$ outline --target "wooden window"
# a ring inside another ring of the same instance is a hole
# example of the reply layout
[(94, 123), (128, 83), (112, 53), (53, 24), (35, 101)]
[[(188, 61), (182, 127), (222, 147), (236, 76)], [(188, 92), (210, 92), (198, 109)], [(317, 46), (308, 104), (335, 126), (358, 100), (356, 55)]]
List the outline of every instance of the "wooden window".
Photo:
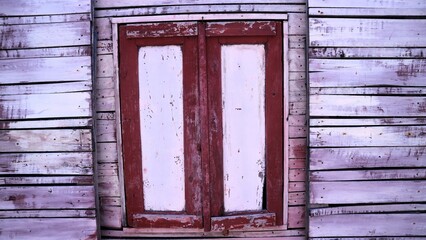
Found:
[(283, 70), (282, 29), (281, 22), (262, 21), (258, 22), (199, 22), (159, 23), (119, 26), (120, 96), (126, 205), (128, 224), (133, 227), (188, 227), (215, 230), (283, 225)]

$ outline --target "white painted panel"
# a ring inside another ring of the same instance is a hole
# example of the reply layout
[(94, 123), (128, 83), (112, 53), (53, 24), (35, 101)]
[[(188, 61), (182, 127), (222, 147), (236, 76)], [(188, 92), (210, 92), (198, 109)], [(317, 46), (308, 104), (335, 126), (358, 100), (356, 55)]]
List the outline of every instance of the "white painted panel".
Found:
[(182, 50), (180, 46), (171, 45), (167, 46), (155, 46), (141, 47), (139, 50), (139, 85), (142, 152), (144, 202), (146, 210), (169, 211), (182, 211), (185, 207), (184, 174), (183, 103), (183, 82), (182, 69), (183, 65)]
[(223, 150), (224, 176), (224, 206), (226, 212), (236, 211), (257, 210), (262, 210), (265, 169), (265, 102), (264, 98), (265, 88), (265, 52), (264, 45), (226, 45), (221, 48), (222, 60), (222, 90), (223, 124)]

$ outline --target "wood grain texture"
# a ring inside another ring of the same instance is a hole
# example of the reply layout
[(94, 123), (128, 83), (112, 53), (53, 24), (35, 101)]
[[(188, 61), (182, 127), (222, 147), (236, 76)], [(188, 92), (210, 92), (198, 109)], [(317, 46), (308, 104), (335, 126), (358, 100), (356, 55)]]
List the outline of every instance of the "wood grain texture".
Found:
[(96, 218), (25, 218), (23, 219), (0, 219), (0, 226), (1, 236), (10, 239), (38, 239), (53, 240), (58, 238), (58, 233), (71, 239), (78, 239), (93, 240), (97, 239), (96, 224)]
[(95, 212), (96, 214), (95, 210), (87, 210), (89, 209), (79, 210), (72, 209), (60, 210), (55, 209), (53, 210), (4, 210), (0, 212), (0, 219), (7, 218), (21, 219), (24, 218), (53, 218), (57, 217), (76, 218), (83, 218), (87, 217), (92, 218), (96, 217)]
[[(340, 18), (309, 18), (310, 38), (310, 46), (317, 47), (317, 46), (326, 47), (379, 47), (420, 47), (426, 45), (426, 20), (416, 19), (417, 20), (405, 19), (362, 19)], [(413, 28), (414, 24), (417, 27)]]
[(324, 88), (310, 88), (310, 94), (313, 95), (391, 95), (412, 95), (413, 97), (418, 96), (422, 96), (426, 94), (426, 87), (402, 87), (398, 86), (394, 87), (390, 86), (391, 87), (387, 87), (367, 87), (345, 88), (347, 87), (339, 88), (328, 87)]
[(92, 159), (91, 153), (15, 153), (11, 154), (0, 154), (0, 173), (2, 176), (7, 175), (57, 175), (89, 175), (93, 174)]
[(14, 1), (2, 0), (1, 3), (2, 7), (0, 11), (0, 16), (19, 16), (40, 15), (63, 14), (67, 14), (82, 13), (91, 11), (91, 5), (90, 1), (83, 0), (79, 0), (71, 2), (66, 0), (50, 0), (42, 2), (35, 0), (20, 0)]
[(73, 22), (77, 22), (90, 21), (90, 17), (91, 17), (90, 13), (77, 13), (77, 14), (55, 15), (32, 16), (25, 15), (25, 16), (2, 17), (0, 17), (0, 24), (5, 25), (13, 25), (34, 24), (49, 24), (56, 23)]
[[(143, 7), (152, 6), (161, 6), (176, 5), (176, 0), (149, 0), (142, 2), (135, 0), (118, 0), (114, 1), (108, 0), (94, 0), (95, 8), (99, 9), (104, 8), (117, 8), (122, 7), (145, 6)], [(233, 4), (237, 3), (241, 4), (264, 3), (271, 3), (304, 4), (306, 0), (280, 0), (282, 1), (276, 0), (224, 0), (220, 1), (216, 0), (195, 0), (187, 2), (179, 2), (179, 5), (208, 4)]]
[[(337, 8), (338, 7), (329, 8), (325, 7), (321, 8), (309, 8), (309, 15), (314, 16), (328, 16), (326, 17), (335, 16), (341, 16), (345, 17), (352, 16), (379, 16), (384, 17), (395, 16), (400, 17), (413, 16), (424, 16), (424, 12), (426, 11), (426, 6), (420, 6), (417, 8), (369, 8), (364, 6), (357, 8), (356, 7), (352, 8), (343, 7)], [(405, 4), (409, 6), (411, 4)]]
[[(0, 32), (2, 41), (0, 43), (0, 48), (5, 49), (15, 49), (32, 48), (64, 46), (73, 46), (90, 45), (90, 21), (85, 22), (75, 22), (63, 23), (41, 24), (19, 25), (6, 25), (0, 26)], [(47, 34), (50, 33), (57, 33), (59, 32), (62, 34)]]
[(11, 177), (5, 176), (7, 177), (0, 176), (0, 185), (8, 186), (15, 185), (39, 185), (37, 186), (44, 185), (89, 185), (94, 183), (92, 176), (77, 176), (43, 177)]
[(421, 180), (426, 178), (426, 169), (388, 169), (384, 170), (358, 170), (336, 171), (310, 171), (310, 181), (342, 181), (365, 180), (381, 180), (404, 179), (416, 179)]
[(388, 8), (392, 9), (419, 8), (426, 7), (426, 3), (421, 0), (412, 0), (408, 2), (403, 0), (384, 0), (380, 1), (370, 0), (346, 1), (321, 0), (309, 0), (308, 3), (311, 8), (318, 7), (328, 7), (332, 6), (338, 8)]
[(316, 217), (317, 216), (335, 215), (356, 214), (380, 213), (407, 213), (411, 212), (413, 213), (426, 210), (426, 204), (413, 204), (394, 204), (372, 205), (352, 206), (334, 207), (330, 207), (318, 208), (310, 209), (310, 216)]
[(67, 57), (86, 56), (90, 56), (91, 50), (89, 46), (76, 46), (74, 47), (63, 47), (47, 48), (25, 49), (0, 50), (0, 59), (5, 59), (26, 58), (33, 58), (56, 57)]
[(103, 9), (95, 11), (95, 16), (99, 18), (102, 17), (112, 17), (152, 15), (174, 14), (195, 13), (193, 12), (206, 13), (240, 12), (246, 13), (259, 12), (271, 13), (282, 12), (306, 12), (306, 7), (302, 4), (295, 5), (275, 4), (239, 4), (237, 3), (224, 5), (217, 3), (219, 4), (198, 5), (200, 4), (192, 5), (155, 6), (143, 7), (137, 6), (126, 8), (119, 8)]
[(351, 116), (364, 117), (380, 116), (381, 117), (392, 117), (421, 116), (426, 113), (426, 97), (409, 96), (411, 97), (403, 96), (368, 96), (338, 95), (310, 95), (310, 112), (312, 117), (329, 116), (343, 116), (347, 117)]
[(372, 147), (368, 148), (360, 147), (354, 148), (326, 148), (320, 149), (310, 148), (310, 169), (313, 170), (350, 169), (361, 168), (395, 168), (418, 167), (426, 167), (426, 147)]
[(316, 217), (312, 217), (310, 220), (310, 228), (309, 237), (359, 237), (368, 236), (372, 237), (387, 236), (426, 236), (426, 226), (422, 223), (426, 222), (426, 214), (417, 214), (365, 214), (343, 215), (335, 215)]
[(339, 87), (378, 86), (382, 85), (387, 86), (409, 86), (424, 87), (426, 83), (422, 80), (426, 75), (426, 59), (388, 59), (384, 60), (376, 59), (350, 59), (346, 60), (334, 59), (310, 59), (309, 63), (310, 75), (310, 87)]
[(342, 59), (351, 58), (397, 58), (401, 59), (410, 58), (423, 58), (426, 54), (426, 48), (402, 48), (368, 47), (322, 47), (315, 48), (313, 47), (309, 49), (309, 58), (338, 58)]
[(349, 204), (372, 203), (393, 203), (416, 202), (420, 202), (424, 200), (426, 196), (426, 190), (425, 181), (421, 180), (417, 181), (406, 180), (408, 181), (393, 181), (354, 181), (332, 182), (310, 182), (310, 204)]
[(87, 92), (62, 93), (54, 94), (37, 94), (15, 95), (10, 95), (0, 96), (0, 120), (30, 119), (45, 118), (81, 117), (90, 117), (92, 113), (91, 104), (91, 92), (87, 91)]
[(66, 129), (60, 130), (54, 129), (56, 130), (0, 130), (0, 152), (40, 152), (42, 151), (47, 152), (70, 151), (92, 151), (92, 141), (91, 130), (77, 129)]
[(328, 126), (379, 126), (396, 125), (394, 126), (415, 125), (419, 126), (422, 125), (426, 125), (426, 118), (421, 117), (405, 118), (379, 117), (381, 118), (348, 118), (344, 119), (338, 118), (323, 118), (313, 119), (315, 118), (310, 119), (310, 126), (314, 127), (321, 126), (323, 127)]
[(2, 80), (1, 84), (37, 83), (46, 82), (61, 82), (91, 80), (91, 59), (88, 55), (83, 57), (43, 58), (19, 59), (14, 59), (0, 60), (0, 77)]
[(95, 208), (94, 195), (95, 194), (93, 186), (30, 186), (26, 187), (15, 186), (11, 187), (0, 187), (0, 203), (3, 210), (12, 209), (70, 209)]
[(4, 120), (0, 121), (0, 129), (4, 130), (9, 129), (42, 129), (65, 128), (85, 128), (87, 129), (91, 127), (93, 122), (91, 118), (79, 118), (77, 119), (57, 119), (35, 120)]
[(310, 139), (311, 137), (310, 146), (313, 147), (353, 147), (396, 146), (394, 147), (403, 146), (426, 146), (426, 126), (396, 126), (378, 127), (374, 126), (375, 127), (338, 127), (310, 128)]

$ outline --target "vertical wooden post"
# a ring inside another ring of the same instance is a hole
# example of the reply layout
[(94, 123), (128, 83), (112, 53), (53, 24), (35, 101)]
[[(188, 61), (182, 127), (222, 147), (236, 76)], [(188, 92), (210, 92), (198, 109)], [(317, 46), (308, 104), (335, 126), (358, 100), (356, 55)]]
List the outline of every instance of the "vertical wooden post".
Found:
[(204, 177), (203, 192), (203, 198), (202, 202), (203, 208), (203, 223), (205, 231), (210, 231), (211, 227), (210, 199), (210, 178), (209, 171), (210, 173), (209, 146), (209, 139), (208, 100), (207, 68), (206, 51), (206, 43), (205, 28), (204, 23), (200, 22), (198, 24), (198, 30), (199, 38), (198, 36), (199, 56), (199, 73), (200, 95), (200, 109), (201, 131), (201, 150), (202, 168), (202, 172)]

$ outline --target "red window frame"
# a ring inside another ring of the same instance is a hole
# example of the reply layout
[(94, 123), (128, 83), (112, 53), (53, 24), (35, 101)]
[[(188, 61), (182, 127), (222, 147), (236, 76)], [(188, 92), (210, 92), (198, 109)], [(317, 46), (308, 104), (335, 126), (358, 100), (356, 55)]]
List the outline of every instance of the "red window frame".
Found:
[[(123, 142), (123, 158), (127, 219), (129, 225), (135, 227), (195, 227), (200, 228), (202, 223), (201, 214), (201, 170), (200, 165), (201, 161), (199, 141), (200, 136), (199, 129), (195, 122), (199, 122), (198, 105), (198, 73), (197, 69), (198, 57), (196, 45), (197, 39), (192, 31), (197, 24), (180, 24), (166, 23), (168, 24), (146, 25), (142, 28), (135, 26), (123, 26), (119, 28), (120, 72), (120, 97), (121, 119)], [(185, 212), (153, 212), (144, 210), (143, 188), (142, 184), (141, 137), (139, 111), (138, 55), (138, 48), (144, 46), (163, 46), (165, 45), (178, 45), (182, 46), (183, 64), (183, 93), (184, 119), (185, 185), (185, 196), (186, 200)]]
[[(182, 227), (203, 228), (207, 230), (220, 230), (251, 227), (256, 227), (258, 222), (263, 222), (262, 226), (283, 225), (283, 151), (283, 77), (282, 22), (261, 22), (197, 23), (189, 22), (187, 23), (166, 23), (119, 26), (119, 36), (120, 102), (126, 206), (128, 225), (134, 227)], [(220, 46), (224, 44), (264, 44), (266, 56), (265, 110), (266, 162), (266, 209), (254, 212), (223, 213), (223, 179), (222, 118), (220, 57)], [(185, 166), (185, 192), (186, 204), (184, 212), (154, 212), (145, 210), (143, 200), (140, 122), (139, 115), (138, 48), (142, 46), (161, 46), (163, 45), (181, 45), (183, 52), (184, 144)]]

